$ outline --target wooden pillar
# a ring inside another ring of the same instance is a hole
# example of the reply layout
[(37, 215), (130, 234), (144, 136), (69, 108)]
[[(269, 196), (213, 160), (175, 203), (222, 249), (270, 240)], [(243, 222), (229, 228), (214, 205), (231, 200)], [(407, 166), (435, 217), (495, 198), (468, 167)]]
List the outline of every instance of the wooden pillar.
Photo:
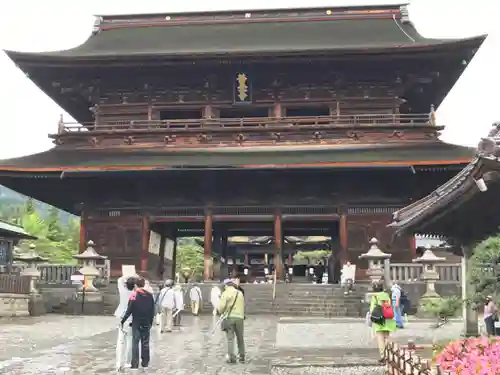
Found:
[(177, 234), (177, 229), (175, 229), (174, 232), (173, 236), (174, 236), (173, 240), (174, 240), (173, 252), (172, 261), (172, 267), (171, 276), (172, 280), (176, 281), (176, 270), (177, 250), (178, 239)]
[(150, 234), (148, 217), (143, 215), (142, 222), (142, 239), (141, 243), (140, 264), (140, 272), (147, 272), (148, 267), (149, 245), (149, 240)]
[(204, 117), (205, 119), (209, 119), (213, 118), (213, 107), (210, 105), (206, 105), (204, 108)]
[(210, 280), (211, 274), (212, 255), (213, 235), (213, 225), (212, 214), (211, 210), (207, 210), (205, 216), (204, 239), (204, 281)]
[(147, 112), (147, 118), (149, 121), (153, 120), (153, 107), (151, 102), (148, 103)]
[(79, 252), (82, 253), (84, 252), (86, 247), (85, 224), (84, 214), (83, 209), (80, 218), (80, 226), (79, 245)]
[(163, 235), (162, 234), (160, 242), (159, 257), (157, 271), (157, 275), (161, 281), (163, 277), (165, 269), (165, 247), (167, 236)]
[(275, 245), (276, 247), (274, 255), (274, 263), (276, 274), (277, 279), (281, 280), (283, 277), (283, 262), (282, 258), (283, 242), (283, 235), (281, 215), (278, 211), (274, 217), (274, 227)]
[(248, 267), (249, 263), (249, 255), (247, 251), (245, 251), (244, 256), (244, 265), (247, 265)]
[(274, 117), (279, 118), (283, 117), (283, 113), (281, 104), (279, 103), (275, 103), (274, 108)]
[(288, 265), (291, 266), (292, 266), (293, 262), (293, 256), (291, 252), (288, 255)]
[(221, 240), (221, 255), (224, 259), (225, 260), (225, 264), (227, 264), (227, 258), (228, 242), (228, 238), (227, 234), (223, 234)]
[(340, 214), (339, 225), (339, 231), (340, 253), (340, 258), (339, 256), (341, 266), (346, 263), (349, 258), (348, 257), (348, 237), (347, 218), (347, 214), (348, 213), (344, 212)]
[(412, 234), (409, 238), (410, 248), (412, 259), (418, 258), (417, 257), (417, 253), (416, 249), (417, 249), (415, 236), (413, 235)]

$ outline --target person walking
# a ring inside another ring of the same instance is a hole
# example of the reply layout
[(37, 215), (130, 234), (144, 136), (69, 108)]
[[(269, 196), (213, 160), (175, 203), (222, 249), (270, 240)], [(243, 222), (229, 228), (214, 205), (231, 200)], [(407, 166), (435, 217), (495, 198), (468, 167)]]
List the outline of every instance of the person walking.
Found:
[(374, 293), (371, 299), (370, 308), (370, 318), (376, 337), (380, 355), (380, 363), (385, 363), (385, 350), (388, 339), (391, 333), (397, 330), (396, 322), (394, 319), (394, 312), (392, 305), (391, 297), (386, 291), (385, 293), (383, 284), (381, 282), (372, 284), (372, 289)]
[[(116, 371), (123, 371), (127, 363), (130, 363), (131, 358), (132, 340), (131, 319), (128, 319), (123, 326), (118, 329), (118, 334), (116, 348)], [(115, 312), (115, 317), (121, 320), (124, 315), (125, 315), (130, 297), (133, 293), (136, 285), (136, 277), (122, 276), (118, 279), (117, 283), (119, 295), (119, 304)]]
[(145, 369), (148, 368), (150, 360), (150, 332), (153, 324), (155, 313), (155, 303), (152, 294), (148, 292), (144, 289), (145, 285), (145, 281), (142, 277), (136, 280), (136, 288), (133, 294), (130, 296), (127, 309), (121, 321), (122, 330), (123, 326), (130, 316), (132, 316), (132, 350), (131, 369), (139, 369), (139, 352), (141, 359), (141, 367)]
[(484, 315), (483, 317), (488, 337), (489, 336), (495, 336), (495, 323), (498, 319), (497, 312), (498, 314), (498, 309), (496, 305), (493, 300), (493, 298), (491, 295), (486, 297), (484, 309)]
[(234, 342), (235, 338), (237, 343), (240, 363), (245, 363), (244, 329), (245, 307), (244, 294), (238, 289), (239, 284), (237, 279), (229, 279), (224, 281), (226, 287), (220, 298), (218, 309), (219, 314), (223, 317), (221, 321), (221, 329), (226, 332), (227, 342), (227, 362), (233, 364), (237, 362), (235, 354)]
[(402, 312), (401, 305), (402, 290), (400, 286), (396, 283), (391, 287), (391, 294), (392, 304), (394, 311), (394, 319), (396, 323), (396, 325), (398, 329), (402, 329), (404, 328)]
[(175, 309), (175, 294), (173, 288), (174, 282), (170, 279), (165, 281), (163, 289), (162, 289), (158, 298), (158, 305), (161, 311), (160, 328), (160, 333), (168, 332), (172, 332), (173, 322), (173, 316)]
[(193, 283), (193, 285), (190, 290), (191, 311), (194, 316), (197, 316), (199, 313), (200, 307), (202, 303), (202, 293), (200, 287), (195, 283)]

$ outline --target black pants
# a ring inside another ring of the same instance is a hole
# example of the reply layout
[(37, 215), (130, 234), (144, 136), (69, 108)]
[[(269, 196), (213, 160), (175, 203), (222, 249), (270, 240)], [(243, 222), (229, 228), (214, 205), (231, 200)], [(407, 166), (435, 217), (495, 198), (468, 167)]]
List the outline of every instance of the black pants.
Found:
[[(150, 360), (150, 334), (151, 326), (138, 326), (132, 325), (132, 353), (131, 368), (136, 369), (139, 367), (139, 353), (140, 351), (141, 363), (141, 367), (148, 367)], [(138, 348), (140, 343), (140, 349)]]
[(484, 319), (485, 324), (487, 332), (488, 335), (491, 336), (495, 335), (495, 323), (496, 319), (494, 315), (493, 315)]

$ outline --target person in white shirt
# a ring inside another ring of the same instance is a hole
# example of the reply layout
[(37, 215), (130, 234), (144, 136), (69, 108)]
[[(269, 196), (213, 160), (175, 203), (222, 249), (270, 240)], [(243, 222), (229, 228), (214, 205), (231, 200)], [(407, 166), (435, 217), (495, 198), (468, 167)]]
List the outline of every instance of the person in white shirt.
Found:
[(174, 326), (179, 327), (181, 324), (181, 316), (182, 312), (184, 309), (184, 293), (180, 285), (176, 284), (174, 287), (175, 302), (174, 321)]
[(191, 310), (193, 315), (197, 316), (199, 314), (200, 306), (202, 302), (202, 293), (200, 288), (195, 282), (190, 290), (190, 292)]
[(161, 309), (160, 333), (168, 332), (172, 332), (173, 320), (173, 315), (175, 310), (176, 304), (175, 293), (173, 288), (174, 282), (170, 279), (166, 281), (164, 287), (159, 294), (157, 303)]
[(352, 293), (353, 286), (355, 281), (356, 266), (347, 261), (343, 266), (341, 272), (341, 285), (344, 289), (344, 295), (348, 295), (348, 294)]
[(213, 315), (214, 317), (217, 316), (217, 309), (218, 307), (221, 294), (221, 290), (219, 286), (215, 285), (216, 286), (213, 286), (211, 290), (210, 301), (213, 307)]
[[(122, 371), (127, 364), (130, 364), (131, 358), (132, 343), (131, 316), (125, 323), (122, 328), (118, 328), (118, 333), (116, 349), (116, 367), (117, 371)], [(119, 304), (113, 315), (121, 321), (121, 320), (127, 309), (130, 296), (133, 294), (135, 287), (136, 280), (134, 277), (126, 276), (121, 276), (117, 282), (119, 297)]]

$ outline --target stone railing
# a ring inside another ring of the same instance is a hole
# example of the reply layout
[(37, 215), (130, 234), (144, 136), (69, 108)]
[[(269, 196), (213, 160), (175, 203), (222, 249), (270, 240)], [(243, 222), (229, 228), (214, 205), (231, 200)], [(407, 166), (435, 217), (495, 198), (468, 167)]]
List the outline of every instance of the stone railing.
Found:
[[(54, 264), (40, 264), (36, 267), (40, 270), (41, 275), (38, 283), (44, 285), (72, 285), (71, 276), (77, 272), (76, 271), (80, 269), (82, 265)], [(104, 264), (97, 265), (96, 268), (101, 272), (101, 276), (96, 281), (101, 284), (108, 284), (110, 277), (110, 261), (105, 259)], [(23, 269), (27, 267), (27, 264), (12, 264), (12, 272), (14, 275), (19, 273)], [(7, 266), (0, 266), (0, 273), (7, 273)]]
[[(391, 280), (401, 283), (421, 282), (420, 276), (423, 272), (423, 267), (421, 264), (409, 263), (391, 263), (390, 268), (390, 274)], [(449, 283), (453, 284), (457, 283), (461, 283), (461, 263), (452, 263), (450, 264), (438, 264), (436, 267), (439, 277), (438, 283)]]

